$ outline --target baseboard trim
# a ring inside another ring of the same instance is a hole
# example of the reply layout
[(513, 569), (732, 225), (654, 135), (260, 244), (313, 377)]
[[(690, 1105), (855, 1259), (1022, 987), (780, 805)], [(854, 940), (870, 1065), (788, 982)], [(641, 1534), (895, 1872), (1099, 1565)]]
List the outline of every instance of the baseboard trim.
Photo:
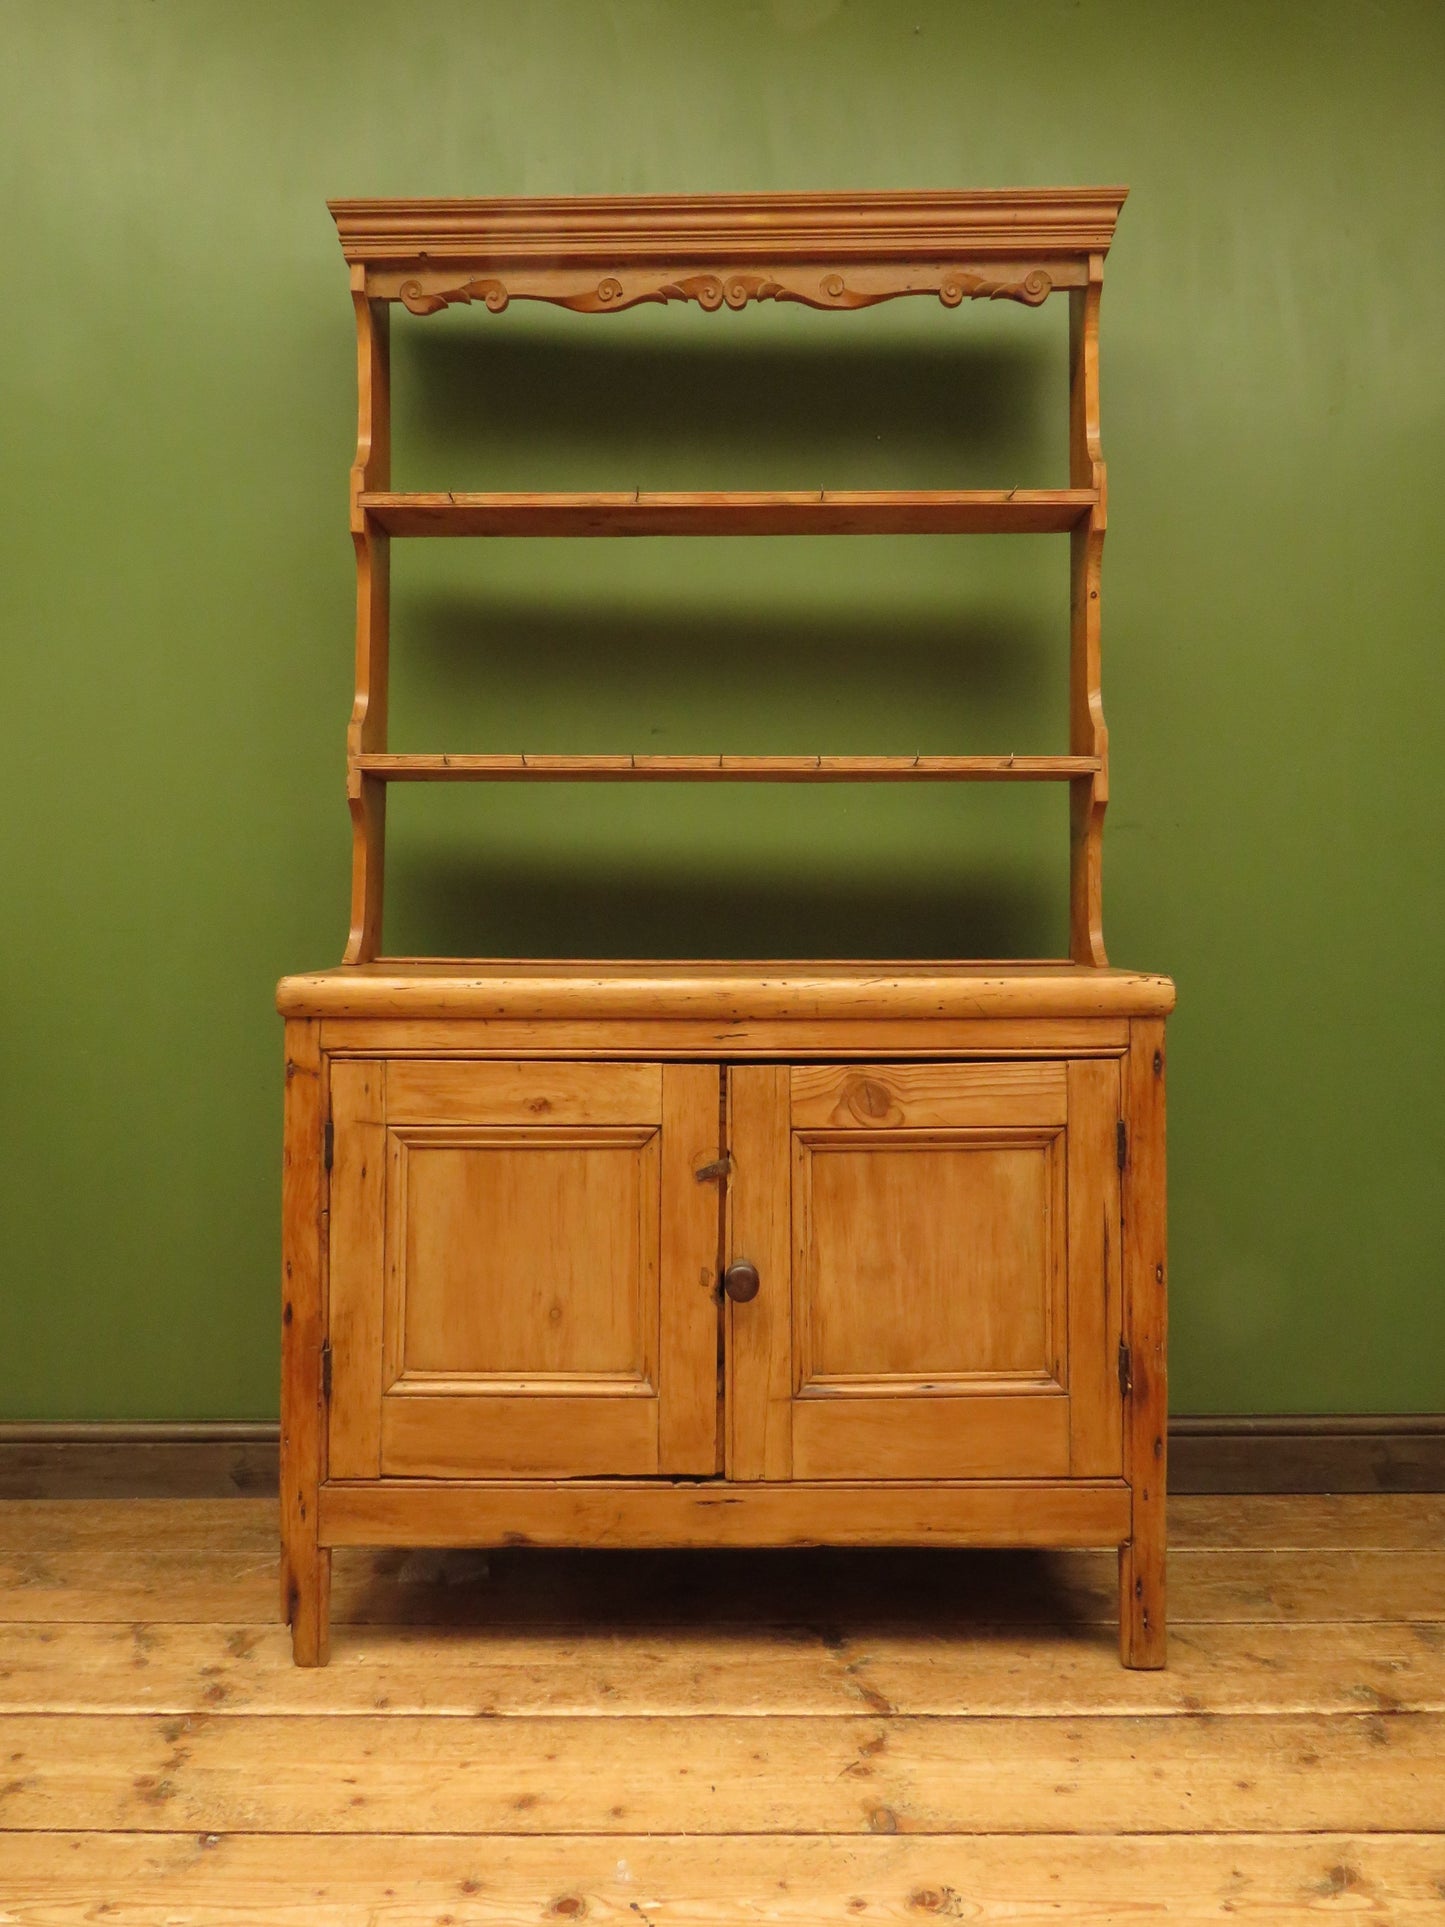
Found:
[(1171, 1420), (1169, 1436), (1169, 1485), (1172, 1492), (1212, 1494), (1445, 1492), (1445, 1414), (1375, 1416), (1358, 1415), (1222, 1417), (1179, 1417)]
[(0, 1499), (199, 1498), (265, 1496), (277, 1492), (279, 1481), (279, 1427), (275, 1422), (0, 1424)]
[[(1445, 1492), (1445, 1414), (1394, 1416), (1340, 1416), (1176, 1417), (1169, 1426), (1170, 1489), (1191, 1494)], [(279, 1441), (276, 1423), (184, 1423), (0, 1424), (0, 1500), (265, 1496), (277, 1490)]]

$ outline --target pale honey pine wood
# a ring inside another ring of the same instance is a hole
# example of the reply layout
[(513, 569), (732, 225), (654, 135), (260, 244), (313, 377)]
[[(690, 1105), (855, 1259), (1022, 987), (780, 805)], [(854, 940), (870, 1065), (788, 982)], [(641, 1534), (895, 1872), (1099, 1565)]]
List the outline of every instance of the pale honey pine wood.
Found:
[[(1117, 1062), (1097, 1060), (1071, 1061), (1067, 1067), (1068, 1140), (1067, 1161), (1068, 1344), (1070, 1415), (1070, 1473), (1079, 1478), (1117, 1475), (1122, 1470), (1123, 1418), (1119, 1373), (1107, 1369), (1111, 1354), (1116, 1361), (1122, 1328), (1122, 1247), (1116, 1125), (1119, 1114), (1120, 1084)], [(1090, 1362), (1103, 1360), (1103, 1370)]]
[(830, 1065), (792, 1069), (790, 1076), (790, 1113), (792, 1129), (822, 1128), (875, 1130), (900, 1127), (969, 1126), (995, 1129), (1063, 1125), (1067, 1118), (1067, 1073), (1063, 1063), (975, 1065), (872, 1065), (862, 1068)]
[[(316, 1437), (309, 1556), (333, 1540), (746, 1544), (749, 1539), (1101, 1545), (1124, 1549), (1126, 1665), (1163, 1659), (1162, 1466), (1147, 1472), (1138, 1433), (1163, 1373), (1152, 1352), (1125, 1420), (1129, 1344), (1150, 1336), (1124, 1233), (1154, 1210), (1162, 1258), (1162, 1159), (1143, 1151), (1126, 1196), (1108, 1152), (1136, 1100), (1118, 1059), (1173, 1006), (1173, 985), (1104, 967), (1099, 865), (1108, 769), (1099, 680), (1098, 581), (1106, 502), (1098, 423), (1098, 295), (1121, 190), (333, 205), (351, 273), (358, 332), (358, 439), (350, 499), (358, 569), (357, 692), (347, 753), (354, 836), (352, 932), (343, 969), (282, 984), (282, 1011), (320, 1027), (335, 1100), (325, 1144), (337, 1338), (319, 1351), (332, 1440)], [(391, 535), (948, 532), (1072, 532), (1070, 739), (1068, 756), (549, 756), (395, 753), (386, 745), (387, 541)], [(1058, 290), (1071, 302), (1068, 490), (405, 495), (390, 490), (387, 319), (393, 301), (423, 319), (453, 304), (534, 299), (597, 315), (649, 301), (734, 309), (771, 299), (842, 311), (904, 296), (1040, 304)], [(1073, 798), (1069, 964), (442, 965), (380, 960), (385, 786), (391, 781), (674, 780), (1063, 780)], [(900, 1043), (926, 1062), (888, 1061)]]
[(400, 1062), (391, 1065), (387, 1093), (387, 1121), (394, 1124), (574, 1125), (661, 1125), (663, 1114), (663, 1073), (659, 1064), (583, 1064)]
[(0, 1830), (148, 1828), (160, 1832), (363, 1833), (407, 1829), (421, 1814), (437, 1832), (548, 1834), (686, 1833), (698, 1836), (904, 1833), (1225, 1833), (1278, 1830), (1300, 1831), (1445, 1831), (1445, 1716), (1425, 1713), (1255, 1716), (1125, 1715), (1104, 1719), (926, 1719), (880, 1714), (833, 1718), (755, 1717), (451, 1720), (405, 1715), (220, 1715), (17, 1715), (6, 1720), (7, 1779), (0, 1783)]
[(1069, 781), (1098, 768), (1097, 758), (1025, 755), (961, 756), (926, 755), (898, 756), (683, 754), (568, 755), (513, 753), (388, 753), (360, 754), (352, 760), (352, 770), (379, 782), (657, 782), (784, 782), (789, 783), (985, 781)]
[(546, 1065), (341, 1059), (333, 1073), (332, 1288), (337, 1326), (333, 1355), (332, 1479), (562, 1476), (716, 1472), (718, 1447), (717, 1327), (719, 1072), (709, 1065)]
[(438, 1625), (336, 1625), (329, 1670), (295, 1669), (284, 1629), (270, 1624), (90, 1622), (0, 1625), (0, 1713), (409, 1713), (440, 1718), (684, 1716), (833, 1716), (866, 1712), (934, 1717), (1101, 1718), (1124, 1714), (1251, 1715), (1445, 1711), (1445, 1635), (1437, 1624), (1174, 1624), (1167, 1670), (1120, 1669), (1110, 1627), (974, 1628), (961, 1640), (940, 1594), (932, 1630), (881, 1627), (852, 1612), (821, 1620), (830, 1602), (822, 1579), (788, 1600), (792, 1619), (726, 1626), (678, 1625), (661, 1637), (653, 1621), (614, 1612), (554, 1627), (540, 1586), (533, 1591), (538, 1617), (475, 1629)]
[(548, 197), (335, 199), (328, 202), (347, 261), (374, 276), (462, 268), (598, 270), (624, 266), (671, 267), (716, 259), (758, 267), (835, 261), (853, 266), (880, 262), (897, 269), (914, 262), (987, 262), (1039, 255), (1074, 259), (1108, 247), (1127, 191), (1124, 187), (1028, 188), (783, 194)]
[[(1041, 1427), (1028, 1399), (979, 1399), (985, 1410), (963, 1425), (964, 1443), (952, 1456), (972, 1450), (985, 1465), (978, 1481), (920, 1480), (886, 1472), (872, 1483), (844, 1476), (767, 1478), (670, 1484), (655, 1480), (467, 1481), (459, 1478), (429, 1486), (414, 1481), (332, 1482), (322, 1494), (321, 1534), (326, 1543), (341, 1545), (536, 1546), (562, 1548), (717, 1548), (721, 1547), (1110, 1545), (1128, 1531), (1129, 1491), (1120, 1480), (1007, 1479), (998, 1475), (1010, 1449), (1068, 1463), (1067, 1412), (1063, 1398), (1050, 1401), (1052, 1424)], [(858, 1429), (875, 1448), (903, 1460), (927, 1456), (929, 1414), (878, 1404), (858, 1418)], [(797, 1436), (796, 1416), (784, 1442)]]
[(326, 1406), (328, 1476), (344, 1480), (380, 1476), (385, 1312), (388, 1296), (385, 1231), (387, 1210), (386, 1084), (390, 1067), (384, 1058), (338, 1061), (331, 1066), (330, 1097), (333, 1166), (330, 1173), (328, 1334), (331, 1348), (330, 1396)]
[(1092, 487), (1063, 490), (883, 490), (488, 493), (367, 493), (358, 498), (361, 509), (378, 530), (399, 536), (648, 536), (1007, 533), (1028, 534), (1068, 532), (1089, 516), (1097, 501)]
[(727, 1137), (730, 1159), (727, 1189), (727, 1257), (754, 1264), (762, 1280), (758, 1295), (750, 1302), (725, 1304), (726, 1471), (730, 1481), (786, 1481), (792, 1476), (791, 1403), (793, 1393), (790, 1212), (788, 1155), (789, 1071), (782, 1065), (746, 1064), (727, 1071)]
[(393, 1061), (445, 1055), (476, 1062), (492, 1058), (543, 1063), (549, 1059), (623, 1061), (629, 1058), (745, 1061), (786, 1056), (793, 1062), (910, 1058), (946, 1060), (1036, 1058), (1042, 1053), (1075, 1057), (1118, 1057), (1127, 1045), (1127, 1020), (906, 1019), (898, 1022), (792, 1019), (714, 1019), (488, 1020), (485, 1025), (459, 1018), (323, 1019), (322, 1046), (332, 1055), (383, 1054)]
[(722, 1132), (722, 1077), (716, 1065), (675, 1064), (662, 1069), (661, 1280), (661, 1330), (658, 1457), (660, 1468), (671, 1474), (718, 1475), (723, 1469), (721, 1354), (722, 1326), (719, 1286), (723, 1250), (726, 1166)]
[(324, 1277), (322, 1140), (324, 1103), (317, 1023), (293, 1018), (285, 1026), (285, 1096), (282, 1187), (283, 1203), (281, 1411), (281, 1589), (283, 1618), (291, 1624), (297, 1664), (326, 1663), (331, 1552), (318, 1541), (317, 1493), (327, 1469), (321, 1350), (328, 1329)]
[(543, 1126), (394, 1128), (389, 1228), (398, 1292), (389, 1330), (393, 1351), (385, 1375), (388, 1396), (448, 1391), (476, 1379), (478, 1390), (524, 1395), (534, 1389), (655, 1393), (659, 1326), (658, 1235), (660, 1160), (657, 1126), (574, 1129), (551, 1123)]
[[(1122, 1022), (1137, 1016), (1165, 1016), (1175, 1007), (1174, 985), (1161, 975), (1083, 968), (1068, 962), (992, 963), (761, 960), (754, 963), (708, 961), (430, 960), (401, 958), (286, 977), (277, 990), (282, 1015), (361, 1019), (484, 1020), (488, 1028), (472, 1028), (475, 1056), (496, 1055), (489, 1042), (496, 1023), (589, 1023), (620, 1057), (630, 1056), (634, 1022), (701, 1021), (729, 1026), (782, 1020), (804, 1027), (832, 1022), (854, 1025), (907, 1022), (964, 1025), (970, 1048), (985, 1051), (991, 1032), (980, 1027), (984, 1020), (1017, 1020), (1021, 1028), (1003, 1031), (1003, 1051), (1020, 1051), (1029, 1033), (1040, 1039), (1034, 1055), (1070, 1055), (1095, 1048), (1120, 1055), (1128, 1042)], [(742, 1038), (736, 1055), (786, 1056), (776, 1048), (777, 1032), (766, 1051)], [(536, 1029), (527, 1056), (546, 1056), (544, 1031)], [(1059, 1021), (1069, 1028), (1031, 1033), (1021, 1027)], [(860, 1029), (856, 1046), (883, 1054)]]
[(1077, 963), (1100, 967), (1107, 965), (1102, 926), (1102, 835), (1108, 796), (1108, 736), (1103, 713), (1101, 675), (1101, 563), (1107, 516), (1106, 482), (1099, 427), (1098, 322), (1103, 255), (1096, 252), (1089, 257), (1087, 286), (1070, 294), (1070, 481), (1093, 497), (1086, 516), (1074, 524), (1071, 539), (1070, 601), (1071, 613), (1069, 690), (1070, 746), (1075, 755), (1095, 760), (1093, 772), (1075, 778), (1071, 787), (1070, 890), (1070, 955)]
[[(1098, 422), (1097, 317), (1102, 268), (1126, 190), (1091, 188), (865, 194), (497, 200), (340, 200), (329, 203), (349, 267), (358, 329), (358, 439), (350, 502), (358, 571), (357, 692), (348, 744), (348, 787), (354, 834), (350, 965), (375, 959), (381, 948), (386, 783), (398, 780), (1066, 780), (1071, 783), (1070, 956), (1102, 966), (1101, 847), (1109, 778), (1099, 676), (1098, 578), (1106, 511)], [(386, 748), (387, 544), (391, 535), (408, 536), (1044, 532), (1073, 532), (1069, 758), (933, 758), (931, 768), (900, 758), (659, 759), (395, 754)], [(979, 298), (1038, 306), (1057, 290), (1070, 301), (1070, 486), (1067, 490), (568, 492), (550, 494), (391, 491), (387, 317), (394, 301), (422, 318), (461, 302), (500, 312), (514, 299), (545, 300), (588, 315), (620, 311), (646, 301), (738, 310), (755, 301), (794, 301), (838, 313), (905, 296), (935, 295), (948, 309)]]
[(1079, 1113), (1069, 1110), (1070, 1073), (1063, 1064), (794, 1067), (790, 1075), (792, 1278), (790, 1431), (793, 1474), (803, 1479), (1048, 1477), (1120, 1469), (1117, 1318), (1110, 1325), (1110, 1290), (1120, 1244), (1114, 1147), (1119, 1085), (1113, 1065), (1092, 1065), (1072, 1080)]
[[(1059, 1131), (910, 1131), (906, 1138), (880, 1131), (804, 1130), (794, 1129), (795, 1338), (799, 1395), (873, 1394), (911, 1382), (915, 1391), (1063, 1389), (1062, 1319), (1064, 1170)], [(960, 1253), (968, 1251), (968, 1296), (959, 1291)]]
[(1214, 1922), (1257, 1927), (1314, 1927), (1337, 1911), (1414, 1927), (1438, 1919), (1445, 1847), (1439, 1835), (1344, 1833), (1199, 1837), (979, 1835), (700, 1839), (645, 1835), (620, 1844), (615, 1836), (572, 1835), (540, 1839), (413, 1834), (314, 1837), (231, 1833), (201, 1838), (145, 1832), (0, 1836), (0, 1888), (19, 1927), (86, 1918), (98, 1893), (111, 1894), (104, 1917), (114, 1927), (153, 1927), (157, 1919), (252, 1922), (266, 1927), (430, 1927), (449, 1919), (483, 1927), (583, 1918), (612, 1927), (727, 1927), (760, 1917), (784, 1927), (837, 1927), (859, 1919), (904, 1922), (965, 1918), (982, 1927), (1111, 1927), (1136, 1918), (1182, 1927)]
[(1124, 1441), (1125, 1471), (1132, 1490), (1131, 1539), (1120, 1553), (1121, 1645), (1126, 1665), (1163, 1666), (1166, 1652), (1165, 1608), (1167, 1405), (1167, 1318), (1165, 1136), (1165, 1030), (1161, 1020), (1135, 1020), (1123, 1069), (1125, 1156), (1122, 1181), (1125, 1333), (1128, 1350)]
[(386, 749), (389, 673), (390, 535), (360, 507), (364, 494), (388, 487), (391, 455), (389, 349), (390, 306), (367, 298), (364, 270), (353, 269), (351, 278), (357, 333), (358, 385), (358, 439), (350, 479), (350, 520), (357, 570), (356, 688), (348, 732), (348, 798), (353, 828), (353, 867), (351, 923), (344, 961), (354, 964), (377, 955), (381, 947), (386, 797), (384, 785), (360, 770), (358, 760), (364, 753)]

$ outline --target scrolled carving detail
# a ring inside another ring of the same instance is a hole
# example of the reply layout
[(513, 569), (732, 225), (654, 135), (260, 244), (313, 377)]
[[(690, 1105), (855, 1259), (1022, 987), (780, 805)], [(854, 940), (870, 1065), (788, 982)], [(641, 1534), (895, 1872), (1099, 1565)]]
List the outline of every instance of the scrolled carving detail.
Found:
[(940, 301), (947, 307), (957, 307), (965, 299), (1012, 299), (1031, 306), (1041, 305), (1051, 291), (1052, 284), (1049, 273), (1037, 267), (1017, 281), (999, 281), (972, 272), (955, 270), (945, 274), (938, 291)]
[(617, 312), (646, 303), (694, 302), (710, 313), (726, 306), (737, 312), (753, 301), (787, 301), (827, 310), (849, 310), (874, 305), (905, 295), (936, 291), (943, 306), (954, 308), (966, 299), (1011, 299), (1033, 307), (1041, 304), (1053, 289), (1050, 276), (1043, 268), (1034, 268), (1019, 279), (1001, 280), (967, 269), (944, 269), (939, 280), (907, 273), (891, 284), (862, 288), (850, 286), (843, 273), (834, 269), (817, 278), (811, 273), (790, 273), (785, 277), (736, 270), (725, 275), (705, 272), (653, 281), (609, 275), (575, 290), (536, 284), (510, 288), (496, 277), (472, 278), (451, 288), (429, 289), (415, 277), (402, 283), (397, 293), (409, 311), (423, 317), (454, 305), (482, 301), (493, 314), (504, 311), (513, 297), (537, 299), (581, 313)]
[(415, 279), (402, 283), (399, 289), (400, 298), (411, 313), (421, 316), (431, 315), (453, 304), (469, 304), (475, 300), (483, 300), (490, 311), (498, 314), (509, 305), (509, 291), (501, 281), (494, 278), (477, 278), (448, 290), (429, 292)]

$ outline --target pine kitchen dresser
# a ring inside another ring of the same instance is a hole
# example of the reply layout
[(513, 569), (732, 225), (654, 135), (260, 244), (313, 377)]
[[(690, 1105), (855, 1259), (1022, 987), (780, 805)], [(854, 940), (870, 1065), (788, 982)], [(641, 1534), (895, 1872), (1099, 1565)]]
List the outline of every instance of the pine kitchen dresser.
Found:
[[(356, 691), (347, 744), (353, 863), (350, 941), (340, 967), (285, 979), (282, 1592), (298, 1664), (325, 1663), (334, 1546), (1116, 1546), (1120, 1555), (1120, 1653), (1127, 1666), (1165, 1661), (1165, 1030), (1173, 984), (1106, 965), (1101, 922), (1101, 846), (1109, 767), (1101, 698), (1099, 581), (1107, 502), (1098, 426), (1098, 316), (1102, 269), (1123, 189), (620, 199), (340, 201), (331, 205), (350, 271), (359, 354), (359, 433), (350, 497), (357, 570)], [(392, 754), (387, 745), (389, 550), (392, 538), (882, 532), (1066, 534), (1072, 555), (1068, 754), (956, 756)], [(658, 493), (399, 493), (390, 489), (388, 343), (392, 303), (423, 317), (456, 302), (546, 301), (592, 315), (657, 301), (736, 309), (759, 299), (845, 311), (903, 296), (1069, 304), (1068, 489)], [(393, 781), (1062, 782), (1070, 787), (1070, 957), (1053, 962), (532, 962), (390, 959), (381, 954), (385, 798)]]

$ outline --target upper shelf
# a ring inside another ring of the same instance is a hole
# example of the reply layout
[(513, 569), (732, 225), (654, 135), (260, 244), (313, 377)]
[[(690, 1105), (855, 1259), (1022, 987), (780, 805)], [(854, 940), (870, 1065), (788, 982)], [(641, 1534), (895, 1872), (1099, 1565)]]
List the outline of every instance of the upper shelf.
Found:
[(1100, 499), (1093, 489), (1014, 491), (780, 491), (440, 493), (361, 492), (357, 501), (378, 527), (399, 536), (500, 536), (1031, 533), (1065, 532), (1087, 517)]
[(751, 301), (795, 301), (820, 309), (847, 310), (909, 294), (935, 293), (950, 308), (967, 299), (1007, 299), (1036, 307), (1054, 290), (1083, 287), (1096, 278), (1127, 189), (1104, 187), (804, 195), (338, 200), (329, 203), (356, 286), (374, 300), (399, 301), (423, 316), (456, 303), (482, 302), (495, 313), (515, 298), (540, 299), (586, 313), (615, 312), (643, 302), (697, 301), (705, 309), (741, 308)]

